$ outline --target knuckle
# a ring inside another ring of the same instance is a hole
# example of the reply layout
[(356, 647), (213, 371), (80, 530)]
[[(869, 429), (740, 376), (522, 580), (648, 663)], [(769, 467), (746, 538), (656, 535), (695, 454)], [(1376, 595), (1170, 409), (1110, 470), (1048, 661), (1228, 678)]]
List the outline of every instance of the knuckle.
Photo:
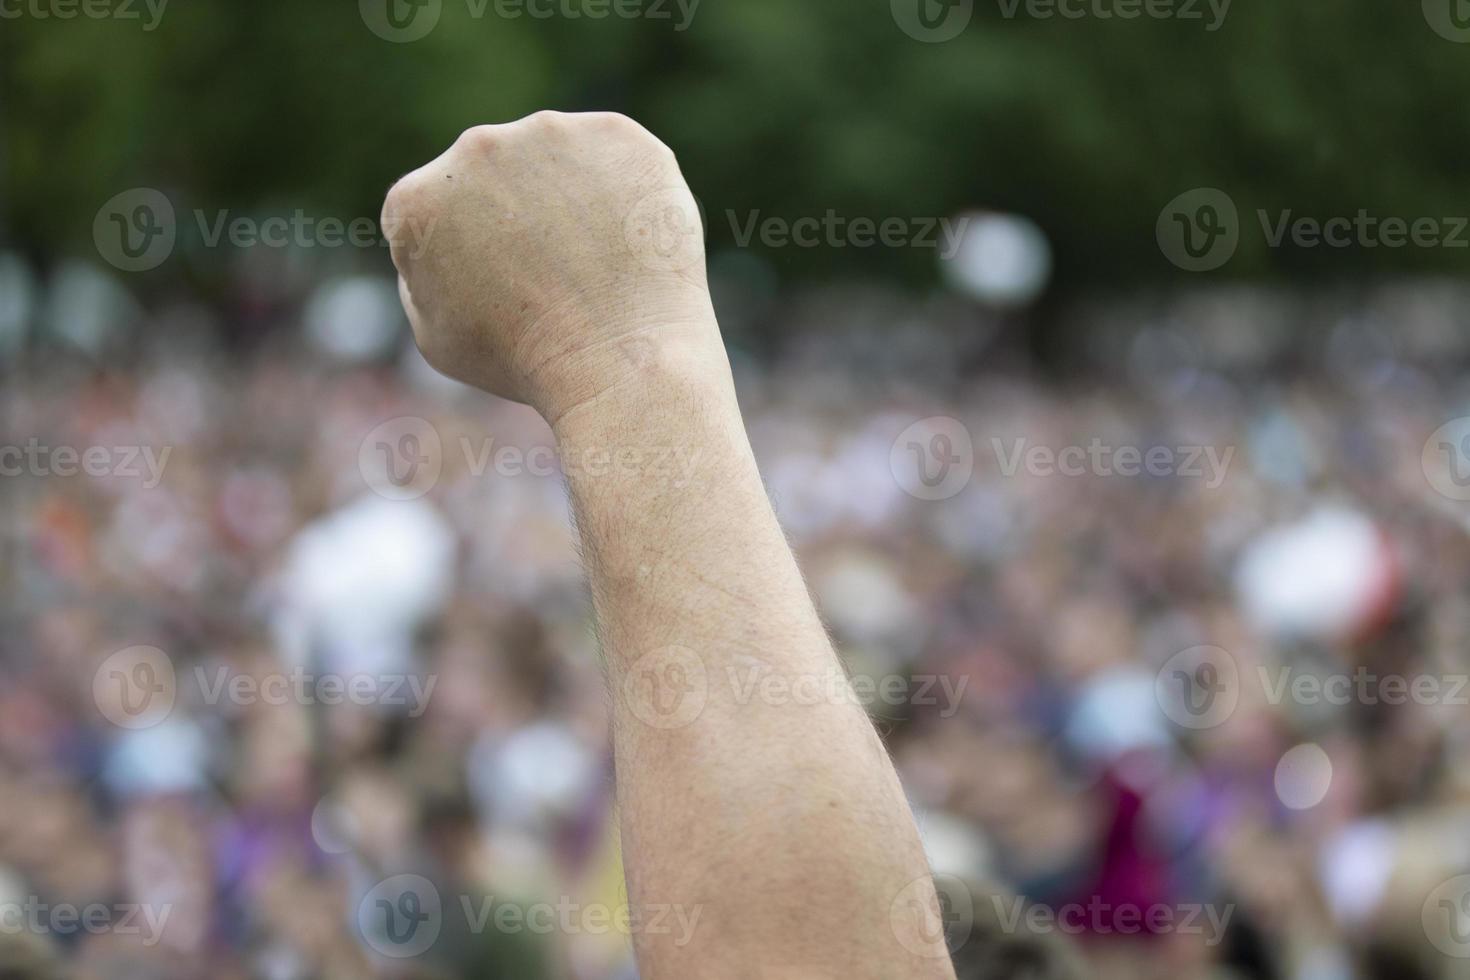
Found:
[(652, 135), (640, 124), (629, 116), (615, 112), (602, 112), (594, 114), (596, 123), (607, 132), (634, 139), (653, 139)]
[(554, 110), (539, 110), (527, 117), (524, 121), (534, 127), (545, 129), (560, 129), (568, 125), (571, 118), (568, 114)]
[(385, 223), (401, 221), (405, 216), (415, 214), (423, 209), (424, 205), (422, 183), (419, 173), (416, 171), (401, 178), (391, 186), (385, 198), (382, 214)]
[(477, 125), (464, 130), (456, 142), (457, 147), (481, 151), (489, 149), (501, 141), (500, 127), (489, 125)]
[(628, 116), (622, 113), (611, 111), (606, 111), (589, 114), (589, 118), (607, 128), (625, 131), (631, 131), (643, 128), (638, 123)]

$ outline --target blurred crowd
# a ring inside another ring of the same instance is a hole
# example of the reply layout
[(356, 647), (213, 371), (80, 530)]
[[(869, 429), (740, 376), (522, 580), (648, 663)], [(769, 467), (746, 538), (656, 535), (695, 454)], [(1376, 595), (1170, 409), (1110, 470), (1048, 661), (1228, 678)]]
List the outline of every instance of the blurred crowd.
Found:
[[(1023, 316), (858, 285), (757, 302), (739, 276), (716, 280), (747, 423), (771, 495), (850, 673), (889, 693), (870, 703), (919, 816), (964, 976), (1340, 979), (1470, 977), (1470, 903), (1455, 882), (1470, 866), (1470, 707), (1454, 679), (1470, 672), (1470, 540), (1455, 451), (1430, 435), (1470, 411), (1470, 297), (1438, 283), (1300, 293), (1240, 288), (1151, 297), (1103, 297)], [(0, 302), (3, 372), (4, 445), (33, 451), (0, 481), (0, 954), (57, 960), (75, 978), (634, 978), (628, 935), (572, 913), (548, 928), (497, 927), (483, 904), (613, 909), (624, 903), (605, 686), (562, 479), (496, 463), (495, 450), (553, 445), (536, 414), (440, 379), (418, 358), (394, 309), (391, 283), (344, 279), (293, 308), (237, 298), (226, 315), (176, 301), (134, 306), (72, 269), (73, 309)], [(406, 957), (371, 926), (375, 888), (400, 875), (421, 876), (441, 903), (434, 941)], [(1362, 675), (1438, 681), (1433, 695), (1320, 697), (1272, 680)], [(373, 460), (384, 445), (428, 469), (386, 482)], [(366, 679), (362, 697), (333, 697), (320, 678)], [(57, 451), (101, 448), (89, 473)], [(95, 929), (53, 914), (100, 908)]]

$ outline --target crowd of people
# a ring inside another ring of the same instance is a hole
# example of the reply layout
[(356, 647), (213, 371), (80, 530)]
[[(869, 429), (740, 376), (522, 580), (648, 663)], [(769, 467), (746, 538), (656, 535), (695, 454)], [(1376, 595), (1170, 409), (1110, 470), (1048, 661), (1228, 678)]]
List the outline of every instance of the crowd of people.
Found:
[[(956, 303), (869, 287), (803, 293), (756, 308), (727, 298), (736, 378), (760, 467), (835, 643), (897, 762), (945, 898), (945, 920), (963, 977), (1446, 978), (1464, 975), (1470, 943), (1470, 741), (1470, 543), (1453, 420), (1470, 414), (1465, 296), (1425, 283), (1355, 292), (1210, 291), (1140, 299), (1102, 298), (1046, 312), (1047, 331)], [(619, 852), (608, 698), (552, 435), (535, 413), (440, 379), (416, 356), (384, 283), (352, 281), (304, 309), (233, 308), (227, 317), (177, 303), (92, 317), (107, 328), (61, 338), (37, 326), (3, 355), (0, 610), (0, 954), (75, 978), (634, 978)], [(424, 942), (399, 946), (392, 912), (431, 919)], [(699, 447), (665, 447), (670, 464), (652, 478), (676, 481)], [(423, 883), (408, 906), (398, 891), (378, 917), (384, 884), (404, 876)], [(768, 342), (741, 341), (754, 319)]]

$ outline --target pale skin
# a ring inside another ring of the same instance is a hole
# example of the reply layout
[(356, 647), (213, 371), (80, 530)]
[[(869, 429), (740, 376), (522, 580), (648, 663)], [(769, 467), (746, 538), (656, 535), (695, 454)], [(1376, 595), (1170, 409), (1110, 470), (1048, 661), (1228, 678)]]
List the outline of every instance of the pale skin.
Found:
[[(550, 423), (567, 458), (583, 461), (568, 476), (612, 694), (618, 802), (630, 907), (636, 912), (676, 905), (695, 928), (633, 929), (636, 954), (644, 980), (703, 978), (953, 978), (919, 834), (889, 758), (861, 705), (847, 693), (840, 666), (763, 488), (744, 429), (705, 276), (698, 212), (672, 153), (641, 126), (615, 113), (539, 113), (514, 123), (470, 129), (444, 154), (400, 180), (389, 193), (383, 216), (415, 338), (429, 362), (448, 375), (536, 408)], [(433, 229), (411, 242), (410, 229)]]

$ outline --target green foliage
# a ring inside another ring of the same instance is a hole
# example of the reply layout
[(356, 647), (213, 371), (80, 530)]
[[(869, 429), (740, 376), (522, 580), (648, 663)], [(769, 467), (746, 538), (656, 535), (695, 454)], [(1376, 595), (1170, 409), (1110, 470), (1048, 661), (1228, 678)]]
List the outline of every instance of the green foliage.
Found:
[[(354, 1), (173, 0), (155, 30), (118, 19), (12, 17), (0, 21), (0, 235), (44, 255), (89, 252), (92, 215), (103, 201), (128, 186), (158, 186), (188, 208), (296, 208), (344, 217), (375, 215), (388, 182), (444, 148), (469, 124), (512, 119), (540, 107), (619, 109), (638, 118), (673, 145), (708, 213), (714, 247), (733, 243), (727, 211), (792, 219), (835, 211), (850, 216), (939, 216), (974, 207), (1023, 211), (1053, 238), (1063, 284), (1135, 282), (1178, 275), (1154, 244), (1154, 224), (1164, 203), (1193, 186), (1220, 186), (1236, 200), (1248, 230), (1225, 275), (1343, 275), (1364, 269), (1461, 269), (1466, 253), (1447, 249), (1268, 249), (1256, 224), (1257, 208), (1325, 218), (1358, 213), (1439, 218), (1470, 213), (1462, 185), (1470, 148), (1464, 94), (1470, 90), (1470, 50), (1431, 31), (1418, 3), (1236, 2), (1214, 33), (1200, 20), (1005, 17), (1003, 0), (977, 0), (973, 21), (957, 39), (937, 44), (916, 41), (899, 30), (885, 0), (703, 0), (684, 32), (671, 19), (508, 19), (474, 0), (444, 0), (441, 22), (422, 40), (393, 44), (369, 32)], [(790, 248), (778, 258), (783, 275), (892, 274), (922, 280), (935, 274), (932, 251)]]

